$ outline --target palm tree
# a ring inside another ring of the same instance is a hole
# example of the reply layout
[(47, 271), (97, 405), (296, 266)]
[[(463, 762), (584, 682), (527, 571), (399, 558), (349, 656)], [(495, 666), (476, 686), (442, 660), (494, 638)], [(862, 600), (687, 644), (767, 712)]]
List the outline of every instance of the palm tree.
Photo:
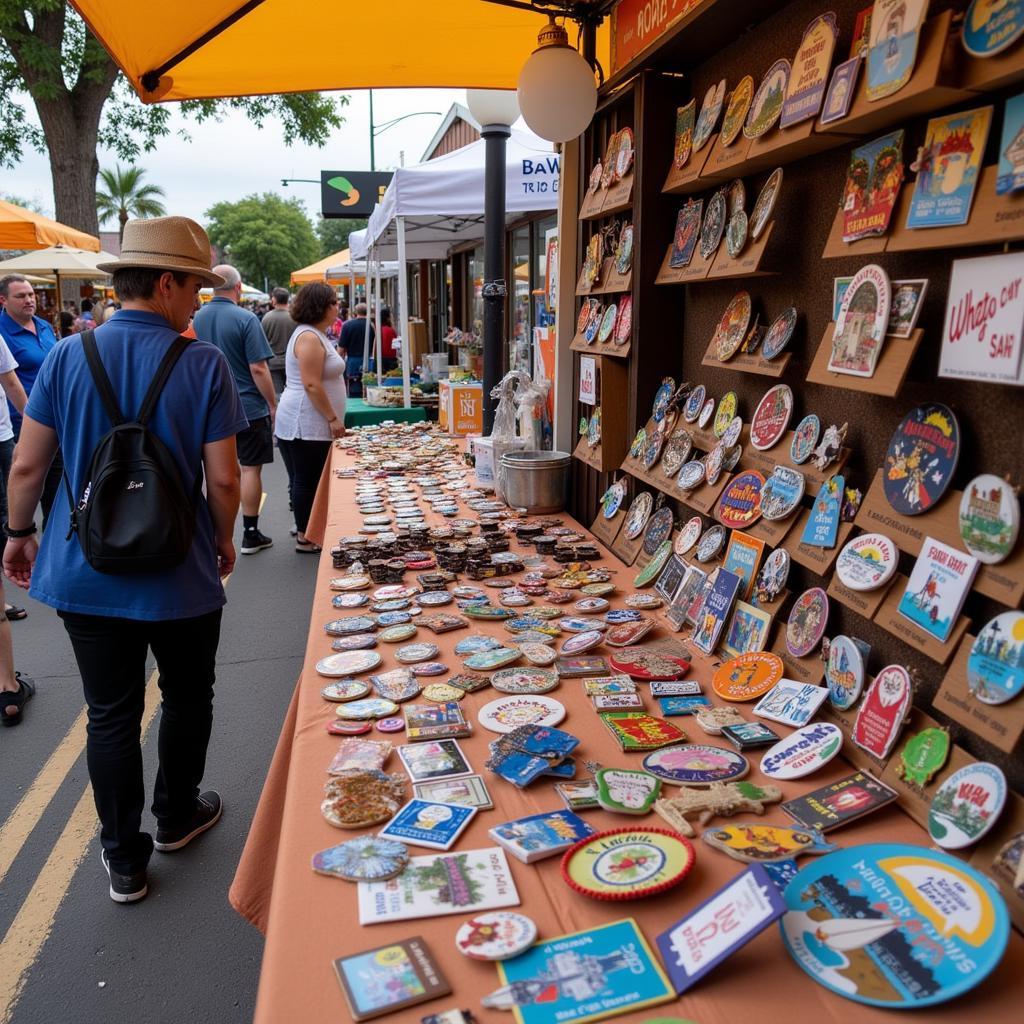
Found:
[(115, 219), (119, 220), (119, 241), (123, 239), (124, 226), (130, 217), (156, 217), (165, 215), (165, 208), (158, 198), (165, 195), (164, 190), (156, 185), (141, 183), (146, 171), (133, 165), (126, 168), (117, 165), (114, 170), (100, 169), (99, 176), (105, 188), (97, 189), (97, 208), (100, 224)]

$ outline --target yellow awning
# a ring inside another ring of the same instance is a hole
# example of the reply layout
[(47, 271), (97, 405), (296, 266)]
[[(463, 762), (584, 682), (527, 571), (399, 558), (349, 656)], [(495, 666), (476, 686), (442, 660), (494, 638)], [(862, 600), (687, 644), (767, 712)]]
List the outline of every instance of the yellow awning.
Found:
[(0, 250), (41, 250), (59, 244), (93, 252), (100, 251), (99, 238), (70, 227), (15, 204), (0, 200)]
[[(350, 261), (350, 250), (346, 248), (302, 269), (292, 272), (290, 279), (292, 285), (300, 285), (312, 282), (321, 281), (336, 285), (349, 283), (351, 277), (334, 275), (330, 277), (324, 276), (329, 268), (348, 265)], [(356, 279), (357, 283), (365, 283), (364, 275), (357, 273)]]
[[(373, 4), (329, 4), (319, 0), (268, 0), (246, 3), (241, 0), (179, 0), (170, 9), (163, 0), (70, 0), (146, 102), (339, 89), (431, 87), (514, 89), (523, 63), (537, 46), (537, 34), (546, 22), (543, 14), (476, 0), (390, 0), (385, 9)], [(607, 72), (609, 46), (606, 20), (598, 34), (597, 57)], [(165, 66), (193, 47), (193, 51), (164, 72)], [(221, 29), (226, 21), (247, 8), (237, 19)]]

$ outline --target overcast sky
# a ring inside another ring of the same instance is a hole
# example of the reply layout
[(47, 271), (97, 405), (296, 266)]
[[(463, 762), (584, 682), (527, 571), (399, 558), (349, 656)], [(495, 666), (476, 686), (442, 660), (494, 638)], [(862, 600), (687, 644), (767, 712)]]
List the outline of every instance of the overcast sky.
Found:
[[(282, 188), (281, 178), (319, 178), (320, 170), (370, 170), (368, 92), (349, 92), (350, 104), (342, 110), (346, 121), (323, 148), (301, 145), (285, 146), (280, 128), (269, 124), (260, 131), (241, 114), (228, 114), (221, 123), (194, 124), (177, 114), (172, 117), (173, 134), (160, 142), (154, 151), (142, 154), (137, 163), (147, 171), (146, 180), (164, 188), (167, 212), (203, 220), (204, 211), (220, 200), (234, 201), (252, 193), (272, 191), (304, 200), (311, 216), (319, 212), (319, 185), (299, 183)], [(376, 137), (376, 164), (379, 171), (402, 165), (417, 163), (442, 120), (440, 115), (410, 117)], [(447, 112), (452, 102), (465, 102), (464, 90), (374, 90), (374, 120), (376, 125), (415, 111)], [(0, 191), (37, 201), (50, 216), (55, 210), (47, 156), (30, 151), (13, 171), (0, 169)], [(100, 151), (100, 167), (112, 167), (116, 160), (110, 152)], [(177, 136), (176, 130), (185, 127), (191, 135), (191, 142)], [(103, 229), (117, 228), (113, 223)]]

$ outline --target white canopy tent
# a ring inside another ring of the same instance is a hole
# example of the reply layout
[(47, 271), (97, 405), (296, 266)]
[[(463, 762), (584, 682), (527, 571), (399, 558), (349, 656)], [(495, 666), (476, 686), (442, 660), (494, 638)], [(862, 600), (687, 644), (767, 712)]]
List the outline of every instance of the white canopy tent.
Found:
[[(414, 166), (397, 169), (382, 200), (373, 211), (366, 232), (355, 232), (348, 238), (353, 259), (397, 259), (401, 326), (404, 400), (407, 407), (410, 400), (408, 347), (409, 317), (405, 264), (410, 260), (446, 258), (453, 246), (484, 237), (485, 141), (481, 139), (458, 150)], [(550, 143), (526, 131), (513, 130), (506, 146), (506, 213), (509, 220), (517, 219), (523, 214), (557, 209), (560, 162)]]

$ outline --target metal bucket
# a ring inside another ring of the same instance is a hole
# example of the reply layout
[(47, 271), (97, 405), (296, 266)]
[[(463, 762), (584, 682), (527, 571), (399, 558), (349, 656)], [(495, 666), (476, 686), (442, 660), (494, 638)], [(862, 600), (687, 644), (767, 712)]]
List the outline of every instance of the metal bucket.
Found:
[(536, 450), (515, 452), (507, 452), (501, 456), (501, 491), (506, 502), (513, 508), (524, 508), (530, 513), (551, 513), (563, 511), (567, 500), (572, 455), (564, 452)]

